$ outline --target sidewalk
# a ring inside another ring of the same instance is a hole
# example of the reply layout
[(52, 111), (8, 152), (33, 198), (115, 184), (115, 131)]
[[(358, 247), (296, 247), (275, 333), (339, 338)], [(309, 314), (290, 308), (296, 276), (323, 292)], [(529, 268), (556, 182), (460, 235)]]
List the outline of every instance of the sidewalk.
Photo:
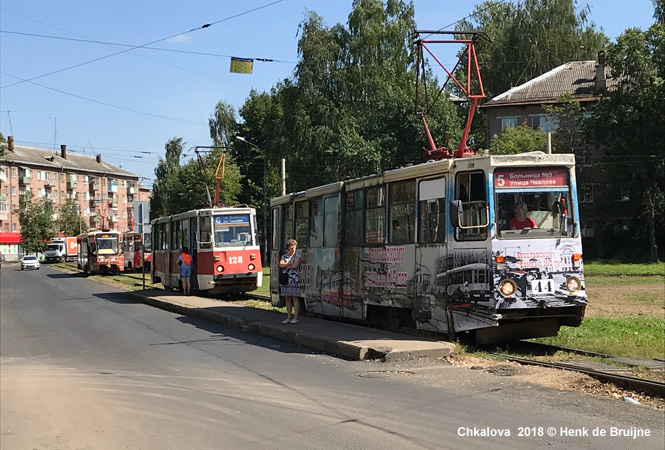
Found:
[(393, 360), (400, 360), (420, 357), (443, 358), (455, 351), (452, 343), (413, 337), (385, 331), (327, 320), (301, 316), (298, 324), (281, 324), (286, 315), (277, 312), (249, 307), (232, 302), (193, 296), (186, 296), (159, 290), (146, 290), (127, 293), (131, 298), (149, 305), (173, 312), (251, 331), (352, 360), (378, 359)]

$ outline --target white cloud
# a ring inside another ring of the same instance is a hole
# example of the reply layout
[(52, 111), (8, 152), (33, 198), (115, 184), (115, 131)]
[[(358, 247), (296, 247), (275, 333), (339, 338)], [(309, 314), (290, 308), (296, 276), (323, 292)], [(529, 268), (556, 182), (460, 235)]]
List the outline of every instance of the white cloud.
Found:
[(190, 41), (191, 39), (192, 38), (188, 35), (184, 34), (180, 34), (178, 35), (173, 37), (168, 40), (168, 42), (175, 43)]

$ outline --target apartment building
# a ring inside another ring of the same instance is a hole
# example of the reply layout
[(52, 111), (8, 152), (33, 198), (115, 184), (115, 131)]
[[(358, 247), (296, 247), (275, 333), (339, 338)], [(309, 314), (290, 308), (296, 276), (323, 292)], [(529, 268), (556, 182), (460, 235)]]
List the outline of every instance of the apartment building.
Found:
[(19, 207), (19, 197), (29, 189), (36, 198), (50, 198), (56, 207), (62, 205), (69, 199), (75, 200), (79, 214), (85, 221), (89, 228), (105, 228), (114, 229), (122, 232), (134, 230), (136, 225), (135, 206), (137, 202), (149, 202), (150, 190), (139, 185), (138, 175), (104, 161), (101, 155), (87, 156), (68, 153), (65, 144), (57, 151), (14, 145), (13, 137), (9, 136), (5, 153), (0, 159), (0, 252), (9, 260), (19, 253), (20, 233), (19, 215), (14, 213)]

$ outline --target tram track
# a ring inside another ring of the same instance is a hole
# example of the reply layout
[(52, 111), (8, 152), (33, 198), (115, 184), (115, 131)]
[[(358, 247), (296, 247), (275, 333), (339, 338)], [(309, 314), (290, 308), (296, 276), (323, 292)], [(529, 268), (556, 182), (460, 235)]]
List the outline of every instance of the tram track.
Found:
[(570, 371), (586, 374), (602, 382), (607, 382), (612, 383), (620, 387), (658, 396), (665, 396), (665, 383), (613, 373), (575, 365), (558, 362), (549, 362), (533, 360), (500, 353), (493, 353), (493, 355), (509, 361), (516, 362), (523, 365), (530, 365)]
[[(637, 367), (646, 369), (648, 371), (658, 371), (665, 372), (665, 360), (661, 359), (650, 360), (646, 359), (622, 357), (593, 351), (525, 341), (517, 341), (508, 344), (505, 348), (511, 352), (543, 356), (552, 356), (558, 352), (600, 359), (613, 362), (615, 366), (606, 365), (607, 369), (601, 370), (589, 366), (595, 363), (591, 361), (578, 360), (566, 362), (552, 362), (536, 360), (501, 352), (488, 352), (497, 357), (524, 365), (529, 365), (576, 372), (585, 374), (601, 382), (614, 384), (620, 387), (642, 392), (650, 395), (665, 396), (665, 383), (631, 376), (618, 372), (625, 371), (631, 371)], [(269, 302), (270, 296), (246, 293), (243, 298)], [(596, 365), (603, 365), (601, 362)]]

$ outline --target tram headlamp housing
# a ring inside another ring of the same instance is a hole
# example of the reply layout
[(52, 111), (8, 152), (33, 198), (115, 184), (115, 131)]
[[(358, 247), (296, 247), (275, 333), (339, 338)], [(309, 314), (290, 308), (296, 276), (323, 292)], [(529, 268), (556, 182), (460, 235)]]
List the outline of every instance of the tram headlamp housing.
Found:
[(255, 265), (253, 264), (249, 264), (248, 266), (248, 270), (251, 271), (253, 271), (255, 269)]
[(498, 287), (499, 293), (503, 296), (507, 298), (513, 296), (517, 290), (517, 285), (513, 280), (509, 279), (504, 279), (499, 283)]
[(566, 278), (566, 280), (565, 285), (570, 294), (573, 295), (577, 293), (581, 288), (581, 283), (579, 279), (574, 276), (570, 276)]
[(218, 273), (222, 273), (224, 271), (224, 267), (222, 265), (218, 265), (216, 268), (216, 270)]

